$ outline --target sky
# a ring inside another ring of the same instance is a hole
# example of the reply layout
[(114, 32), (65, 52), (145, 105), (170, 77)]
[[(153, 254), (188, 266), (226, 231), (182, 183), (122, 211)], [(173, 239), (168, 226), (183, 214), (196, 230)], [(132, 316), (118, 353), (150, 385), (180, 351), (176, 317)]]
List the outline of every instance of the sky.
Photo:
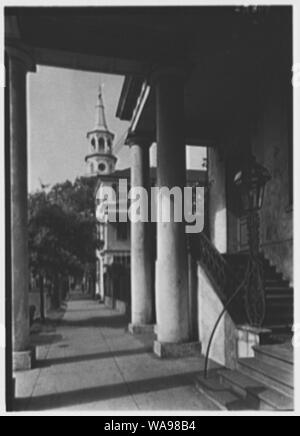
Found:
[[(39, 67), (37, 73), (29, 74), (28, 87), (28, 119), (29, 127), (28, 131), (29, 179), (29, 191), (34, 191), (40, 187), (39, 178), (45, 184), (51, 184), (68, 180), (72, 181), (78, 176), (85, 175), (86, 171), (84, 158), (88, 151), (88, 143), (86, 137), (87, 132), (93, 128), (95, 117), (95, 107), (97, 99), (97, 94), (100, 83), (104, 85), (103, 91), (106, 114), (109, 129), (116, 135), (115, 144), (128, 128), (129, 123), (119, 120), (115, 115), (124, 79), (123, 76), (109, 75), (46, 67)], [(121, 150), (121, 156), (118, 167), (129, 167), (128, 149)]]
[[(28, 164), (29, 170), (28, 175), (29, 191), (32, 192), (40, 189), (40, 181), (44, 184), (53, 184), (69, 180), (73, 181), (77, 176), (82, 176), (86, 174), (86, 165), (84, 159), (89, 150), (89, 146), (86, 136), (87, 132), (93, 128), (95, 117), (95, 109), (99, 85), (102, 84), (107, 123), (109, 128), (115, 135), (115, 145), (121, 139), (129, 126), (128, 122), (121, 121), (115, 116), (124, 78), (120, 76), (86, 72), (48, 67), (39, 67), (36, 73), (30, 73), (28, 83)], [(205, 151), (198, 147), (189, 147), (187, 151), (188, 169), (201, 169)], [(118, 160), (117, 169), (129, 168), (130, 164), (130, 157), (129, 148), (125, 146), (120, 149), (117, 154)], [(153, 145), (151, 155), (151, 165), (156, 166), (156, 146)]]

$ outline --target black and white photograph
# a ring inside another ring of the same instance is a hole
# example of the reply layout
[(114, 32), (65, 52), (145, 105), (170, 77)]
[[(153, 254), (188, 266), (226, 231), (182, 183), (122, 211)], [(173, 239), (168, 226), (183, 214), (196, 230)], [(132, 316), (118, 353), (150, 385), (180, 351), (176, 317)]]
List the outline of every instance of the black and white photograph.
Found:
[(297, 356), (300, 345), (300, 322), (296, 291), (297, 275), (297, 217), (298, 175), (297, 127), (300, 82), (299, 29), (300, 4), (292, 1), (238, 2), (142, 2), (62, 1), (60, 5), (41, 0), (16, 2), (2, 1), (1, 54), (2, 137), (0, 193), (0, 226), (1, 254), (0, 277), (0, 416), (101, 416), (100, 431), (132, 433), (163, 431), (201, 431), (200, 416), (297, 416)]

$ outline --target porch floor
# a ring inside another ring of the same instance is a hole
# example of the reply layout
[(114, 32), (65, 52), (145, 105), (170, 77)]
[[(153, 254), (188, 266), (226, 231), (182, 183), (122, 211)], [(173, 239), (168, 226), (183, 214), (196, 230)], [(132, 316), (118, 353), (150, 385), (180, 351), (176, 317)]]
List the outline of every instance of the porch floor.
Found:
[(61, 320), (55, 321), (53, 325), (35, 337), (35, 341), (39, 344), (36, 368), (30, 371), (16, 373), (16, 390), (15, 411), (89, 411), (93, 412), (126, 410), (131, 411), (171, 410), (196, 411), (215, 410), (216, 406), (196, 390), (194, 383), (195, 376), (203, 371), (204, 361), (203, 357), (166, 360), (159, 360), (152, 352), (153, 336), (132, 337), (127, 331), (127, 321), (125, 317), (83, 296), (73, 296), (67, 304), (66, 310)]

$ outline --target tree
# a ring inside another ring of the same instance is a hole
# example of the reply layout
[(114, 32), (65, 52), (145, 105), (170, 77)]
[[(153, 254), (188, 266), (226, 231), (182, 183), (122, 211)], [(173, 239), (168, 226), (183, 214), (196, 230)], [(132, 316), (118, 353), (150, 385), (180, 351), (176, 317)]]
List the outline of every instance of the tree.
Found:
[(89, 278), (95, 276), (96, 227), (94, 195), (95, 178), (77, 178), (73, 184), (68, 181), (54, 186), (49, 193), (39, 191), (29, 195), (29, 242), (30, 268), (33, 275), (40, 278), (40, 289), (43, 294), (43, 284), (45, 279), (52, 283), (54, 302), (57, 307), (61, 299), (60, 292), (63, 281), (69, 280), (70, 276), (81, 280), (87, 274)]

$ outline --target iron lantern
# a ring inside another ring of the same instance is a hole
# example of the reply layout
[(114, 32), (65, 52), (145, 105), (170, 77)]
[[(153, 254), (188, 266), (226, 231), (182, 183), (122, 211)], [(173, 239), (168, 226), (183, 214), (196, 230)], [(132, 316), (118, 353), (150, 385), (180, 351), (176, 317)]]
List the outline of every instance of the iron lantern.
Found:
[(254, 157), (252, 155), (250, 163), (246, 166), (235, 175), (234, 181), (235, 185), (238, 189), (240, 194), (243, 210), (245, 214), (259, 211), (263, 205), (265, 191), (265, 187), (267, 183), (271, 178), (269, 171), (264, 167), (257, 163)]

